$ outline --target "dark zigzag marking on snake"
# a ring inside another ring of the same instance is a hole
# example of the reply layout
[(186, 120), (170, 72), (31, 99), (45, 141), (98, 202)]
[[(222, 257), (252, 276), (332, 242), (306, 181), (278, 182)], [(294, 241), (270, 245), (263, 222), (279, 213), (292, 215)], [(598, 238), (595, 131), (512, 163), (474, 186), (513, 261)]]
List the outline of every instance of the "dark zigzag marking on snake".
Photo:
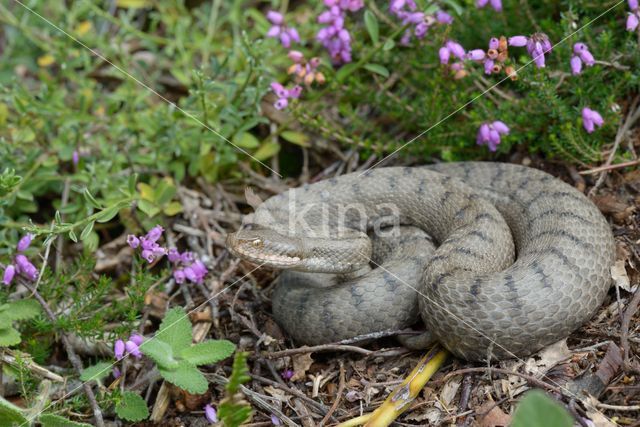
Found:
[(545, 230), (537, 233), (531, 237), (533, 241), (534, 240), (540, 238), (544, 236), (560, 236), (567, 239), (571, 240), (574, 244), (591, 249), (593, 249), (593, 244), (585, 242), (576, 236), (565, 230), (553, 229), (555, 230)]
[(544, 191), (540, 191), (530, 200), (525, 202), (527, 206), (530, 206), (541, 198), (545, 197), (560, 198), (569, 197), (581, 203), (584, 203), (584, 199), (581, 197), (572, 193), (564, 191), (560, 191), (554, 192), (549, 193)]
[(544, 270), (540, 264), (537, 260), (535, 260), (531, 263), (531, 267), (535, 273), (539, 275), (541, 277), (541, 281), (543, 286), (543, 288), (552, 288), (552, 285), (549, 279), (552, 276), (545, 274)]
[(536, 222), (548, 216), (552, 215), (556, 215), (565, 218), (569, 218), (576, 219), (585, 223), (589, 224), (593, 224), (593, 221), (583, 216), (571, 211), (562, 211), (552, 208), (539, 213), (534, 216), (529, 218), (528, 224), (532, 225)]

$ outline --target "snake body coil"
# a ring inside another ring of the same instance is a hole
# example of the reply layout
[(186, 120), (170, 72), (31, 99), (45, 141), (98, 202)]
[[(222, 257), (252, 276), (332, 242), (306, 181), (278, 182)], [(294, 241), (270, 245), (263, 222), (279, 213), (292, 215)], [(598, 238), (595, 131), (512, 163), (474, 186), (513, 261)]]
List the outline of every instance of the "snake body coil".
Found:
[[(610, 283), (610, 268), (614, 261), (614, 243), (610, 228), (598, 209), (579, 191), (541, 171), (509, 164), (467, 162), (416, 168), (376, 168), (363, 175), (351, 174), (290, 190), (265, 201), (248, 220), (253, 228), (228, 235), (227, 243), (232, 252), (253, 262), (291, 270), (282, 274), (273, 296), (274, 317), (300, 343), (314, 344), (335, 341), (367, 333), (406, 327), (415, 321), (419, 312), (429, 332), (451, 352), (470, 361), (527, 355), (566, 336), (591, 317), (605, 297)], [(392, 233), (396, 240), (373, 239), (368, 236)], [(438, 244), (434, 252), (425, 232)]]

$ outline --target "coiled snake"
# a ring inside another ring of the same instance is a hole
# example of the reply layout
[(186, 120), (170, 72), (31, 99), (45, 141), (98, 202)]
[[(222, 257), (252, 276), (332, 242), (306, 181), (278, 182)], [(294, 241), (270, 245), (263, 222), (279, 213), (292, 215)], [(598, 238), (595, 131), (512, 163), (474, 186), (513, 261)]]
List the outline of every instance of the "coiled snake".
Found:
[[(605, 297), (610, 284), (610, 268), (614, 261), (614, 243), (610, 227), (596, 207), (580, 191), (541, 171), (517, 165), (495, 163), (465, 162), (424, 167), (394, 167), (373, 169), (361, 175), (355, 173), (293, 189), (264, 201), (244, 222), (252, 226), (227, 236), (227, 245), (233, 253), (255, 263), (285, 269), (273, 293), (274, 317), (296, 341), (308, 344), (332, 342), (371, 332), (400, 329), (415, 322), (419, 313), (430, 333), (455, 355), (472, 361), (528, 355), (570, 333), (591, 317)], [(435, 251), (424, 231), (438, 244)]]

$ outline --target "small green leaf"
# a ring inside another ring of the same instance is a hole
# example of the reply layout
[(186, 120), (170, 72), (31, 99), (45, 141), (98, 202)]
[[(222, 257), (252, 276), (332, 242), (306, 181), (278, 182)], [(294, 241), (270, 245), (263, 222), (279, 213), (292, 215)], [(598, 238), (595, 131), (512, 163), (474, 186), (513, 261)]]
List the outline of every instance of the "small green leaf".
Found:
[(263, 161), (268, 159), (272, 157), (278, 153), (280, 149), (280, 144), (276, 142), (264, 142), (258, 150), (253, 153), (253, 156), (258, 160)]
[(138, 209), (144, 213), (149, 217), (153, 217), (159, 213), (160, 209), (153, 203), (149, 201), (142, 199), (138, 201)]
[(29, 425), (29, 421), (24, 414), (24, 410), (13, 404), (8, 401), (2, 397), (0, 397), (0, 426), (14, 426)]
[(159, 339), (151, 339), (144, 342), (140, 347), (141, 352), (152, 359), (159, 367), (169, 370), (177, 369), (178, 363), (173, 357), (174, 353), (170, 345), (167, 343)]
[(253, 149), (258, 147), (260, 143), (258, 139), (252, 134), (248, 132), (241, 132), (233, 136), (232, 142), (239, 147), (247, 149)]
[(116, 206), (106, 209), (99, 214), (96, 221), (99, 223), (105, 223), (109, 221), (115, 217), (118, 213), (120, 209)]
[(93, 380), (100, 380), (108, 376), (111, 371), (112, 363), (108, 362), (100, 362), (96, 364), (86, 368), (83, 370), (80, 376), (80, 380), (85, 382)]
[(457, 1), (453, 0), (443, 0), (444, 3), (448, 5), (454, 10), (456, 14), (460, 16), (463, 12), (463, 8), (462, 7)]
[(70, 230), (68, 234), (69, 237), (72, 241), (77, 243), (78, 241), (77, 235), (76, 234), (74, 230)]
[(161, 180), (154, 192), (154, 200), (157, 205), (162, 206), (166, 204), (171, 201), (177, 192), (177, 189), (174, 184), (172, 179), (167, 177)]
[(234, 357), (232, 372), (229, 378), (229, 381), (225, 387), (229, 395), (233, 395), (240, 390), (240, 385), (247, 382), (251, 380), (249, 373), (247, 362), (248, 352), (237, 352)]
[(235, 346), (232, 342), (225, 340), (207, 340), (182, 350), (180, 356), (192, 364), (196, 366), (215, 363), (228, 357), (234, 353)]
[(134, 195), (136, 192), (136, 183), (138, 178), (138, 174), (134, 173), (129, 176), (128, 183), (128, 189), (129, 195)]
[(93, 229), (94, 225), (94, 221), (91, 221), (86, 225), (82, 231), (80, 236), (80, 240), (84, 241), (89, 235)]
[(42, 427), (91, 427), (91, 425), (86, 423), (77, 422), (73, 421), (61, 416), (53, 414), (43, 414), (39, 416), (38, 421)]
[(1, 329), (0, 330), (0, 346), (6, 347), (16, 345), (21, 342), (21, 337), (19, 331), (12, 327), (6, 327)]
[(370, 71), (378, 74), (383, 76), (384, 77), (388, 77), (389, 73), (388, 69), (383, 66), (382, 65), (369, 63), (364, 65), (364, 68)]
[(364, 17), (365, 25), (370, 36), (374, 44), (377, 44), (379, 40), (379, 25), (378, 21), (376, 17), (370, 10), (365, 10)]
[(58, 210), (57, 209), (54, 215), (56, 225), (58, 225), (62, 224), (62, 220), (60, 211)]
[(295, 144), (305, 147), (309, 146), (308, 140), (308, 136), (304, 133), (292, 131), (284, 131), (281, 133), (281, 137), (286, 140)]
[(159, 330), (156, 334), (156, 338), (166, 343), (171, 347), (173, 354), (179, 355), (183, 349), (192, 345), (192, 326), (187, 314), (183, 308), (177, 307), (167, 312), (160, 326)]
[(571, 416), (563, 407), (540, 390), (528, 391), (517, 407), (512, 420), (511, 427), (536, 427), (540, 426), (551, 427), (569, 427), (573, 426), (573, 420)]
[(181, 203), (177, 201), (173, 201), (166, 206), (163, 211), (165, 215), (170, 216), (174, 216), (183, 211), (183, 207)]
[(102, 207), (90, 192), (88, 188), (84, 187), (83, 195), (86, 201), (92, 206), (98, 209), (102, 209)]
[(171, 371), (159, 368), (159, 372), (165, 380), (190, 393), (195, 394), (202, 394), (206, 392), (208, 388), (208, 384), (206, 379), (202, 373), (193, 365), (186, 361), (181, 361), (176, 369)]
[(135, 393), (126, 390), (122, 395), (122, 400), (116, 405), (115, 409), (117, 416), (127, 421), (136, 422), (146, 419), (149, 415), (149, 411), (145, 401), (142, 397)]
[[(24, 320), (36, 317), (41, 313), (41, 305), (34, 299), (23, 299), (21, 300), (13, 301), (0, 306), (0, 313), (9, 320), (12, 321)], [(0, 323), (0, 327), (5, 326)]]
[(346, 78), (347, 77), (358, 68), (358, 64), (356, 63), (350, 63), (341, 67), (336, 74), (336, 78), (339, 82), (343, 82)]
[(384, 44), (383, 46), (383, 50), (386, 51), (392, 50), (395, 46), (396, 45), (394, 40), (392, 39), (387, 39)]

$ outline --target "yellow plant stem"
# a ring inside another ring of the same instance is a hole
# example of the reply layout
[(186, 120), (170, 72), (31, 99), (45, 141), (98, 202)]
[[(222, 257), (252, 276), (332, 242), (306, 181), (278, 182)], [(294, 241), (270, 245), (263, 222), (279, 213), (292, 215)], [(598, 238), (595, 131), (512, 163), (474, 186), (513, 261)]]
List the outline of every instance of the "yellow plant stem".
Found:
[(434, 373), (443, 365), (448, 356), (448, 352), (437, 344), (424, 356), (410, 374), (388, 397), (378, 409), (371, 413), (363, 415), (340, 424), (338, 427), (350, 427), (363, 424), (367, 427), (383, 427), (389, 425), (408, 408)]

